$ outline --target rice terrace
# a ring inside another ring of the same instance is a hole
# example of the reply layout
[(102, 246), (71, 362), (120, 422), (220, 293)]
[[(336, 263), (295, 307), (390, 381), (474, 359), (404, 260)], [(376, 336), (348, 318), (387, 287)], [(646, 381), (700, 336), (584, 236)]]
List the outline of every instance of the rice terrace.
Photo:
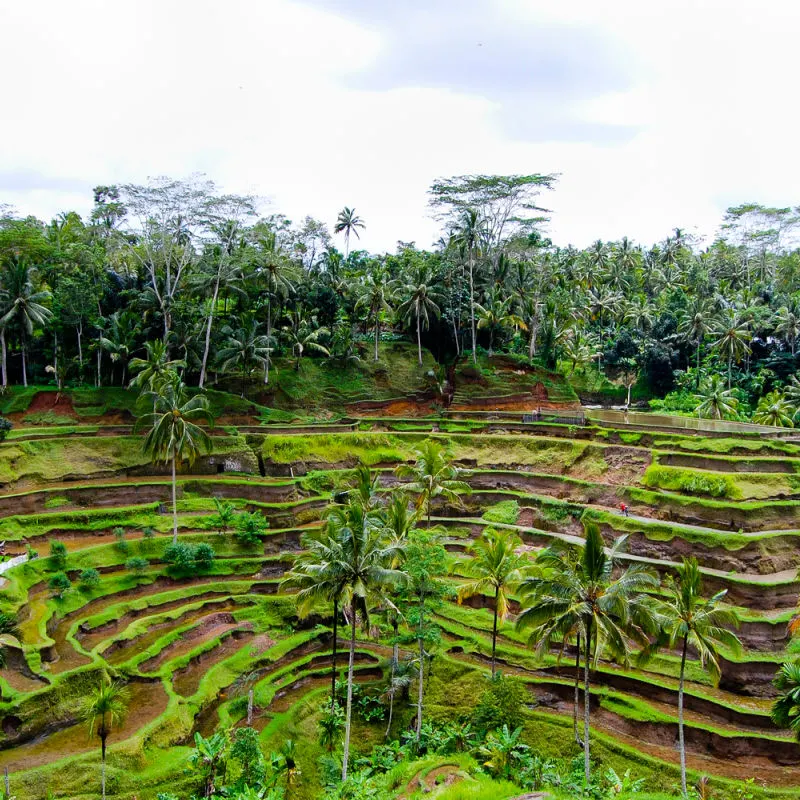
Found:
[(719, 237), (705, 249), (680, 228), (648, 249), (625, 238), (580, 249), (556, 246), (526, 214), (556, 182), (556, 175), (463, 175), (435, 182), (428, 191), (444, 235), (431, 251), (406, 242), (379, 256), (354, 248), (366, 224), (352, 207), (340, 211), (332, 234), (321, 221), (259, 214), (257, 198), (225, 195), (203, 178), (96, 187), (91, 215), (63, 214), (49, 223), (7, 212), (0, 223), (0, 789), (4, 800), (118, 799), (345, 800), (668, 800), (785, 800), (800, 797), (800, 578), (800, 353), (800, 254), (771, 232), (800, 229), (798, 209), (746, 205), (729, 208)]

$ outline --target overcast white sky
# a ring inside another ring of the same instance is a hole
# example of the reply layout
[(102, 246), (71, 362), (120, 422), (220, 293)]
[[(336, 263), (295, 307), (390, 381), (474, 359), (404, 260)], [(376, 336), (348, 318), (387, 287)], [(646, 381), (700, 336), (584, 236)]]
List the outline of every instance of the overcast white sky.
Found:
[(792, 0), (606, 0), (305, 0), (0, 0), (0, 68), (4, 77), (0, 133), (0, 202), (46, 218), (62, 210), (89, 211), (92, 185), (203, 172), (227, 190), (269, 196), (272, 208), (298, 220), (307, 213), (332, 224), (342, 205), (354, 206), (367, 225), (361, 244), (371, 250), (393, 249), (397, 239), (428, 246), (437, 236), (426, 206), (426, 188), (435, 177), (467, 173), (558, 172), (563, 177), (544, 202), (554, 211), (550, 232), (557, 243), (582, 245), (627, 234), (643, 244), (663, 238), (675, 225), (706, 234), (714, 231), (726, 206), (752, 200), (775, 205), (800, 204), (800, 161), (797, 157), (796, 49), (800, 34), (800, 4)]

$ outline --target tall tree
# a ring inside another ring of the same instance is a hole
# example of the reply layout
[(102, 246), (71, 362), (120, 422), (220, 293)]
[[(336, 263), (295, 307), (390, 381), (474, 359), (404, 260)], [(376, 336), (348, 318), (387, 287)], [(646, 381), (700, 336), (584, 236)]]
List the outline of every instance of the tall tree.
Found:
[(349, 256), (350, 236), (355, 235), (357, 239), (360, 239), (359, 229), (365, 229), (365, 224), (361, 218), (355, 213), (355, 209), (346, 206), (339, 212), (334, 229), (335, 233), (343, 233), (345, 242), (345, 257)]
[(368, 318), (372, 318), (374, 330), (374, 361), (379, 361), (379, 345), (382, 313), (391, 311), (391, 304), (395, 299), (395, 284), (389, 280), (384, 268), (376, 266), (361, 280), (358, 290), (358, 298), (355, 306), (356, 310), (364, 310)]
[(440, 314), (440, 308), (438, 304), (440, 297), (433, 284), (434, 278), (430, 268), (419, 268), (410, 278), (400, 292), (407, 298), (397, 309), (398, 316), (406, 322), (415, 324), (418, 349), (418, 364), (422, 366), (421, 332), (428, 329), (432, 318), (438, 318)]
[(328, 519), (329, 530), (336, 531), (328, 538), (335, 557), (337, 571), (342, 577), (342, 584), (350, 599), (350, 618), (351, 628), (347, 683), (347, 696), (345, 712), (345, 735), (343, 753), (342, 782), (347, 779), (351, 732), (354, 665), (357, 622), (360, 614), (366, 624), (370, 603), (378, 596), (385, 597), (387, 590), (400, 583), (404, 574), (390, 566), (396, 551), (395, 545), (387, 546), (383, 536), (379, 517), (372, 511), (366, 511), (356, 502), (332, 510)]
[(7, 265), (2, 274), (4, 312), (0, 318), (0, 348), (2, 352), (2, 367), (3, 385), (7, 386), (7, 372), (5, 331), (10, 324), (16, 322), (19, 326), (20, 332), (23, 385), (27, 387), (27, 350), (28, 338), (32, 336), (35, 326), (44, 324), (52, 317), (52, 312), (42, 304), (50, 298), (50, 292), (45, 289), (37, 290), (34, 285), (36, 273), (24, 260), (14, 260)]
[(209, 434), (195, 423), (201, 421), (213, 426), (213, 418), (209, 410), (207, 398), (201, 394), (189, 396), (183, 384), (175, 373), (172, 378), (144, 394), (144, 398), (153, 404), (153, 411), (138, 417), (135, 430), (148, 429), (143, 448), (154, 460), (170, 464), (172, 487), (173, 543), (177, 543), (178, 530), (177, 515), (176, 465), (185, 460), (192, 464), (202, 452), (212, 452), (212, 442)]
[(509, 592), (513, 592), (523, 578), (524, 570), (528, 563), (517, 551), (521, 544), (519, 537), (511, 532), (488, 529), (481, 539), (472, 544), (469, 551), (471, 557), (465, 562), (463, 568), (468, 581), (458, 589), (458, 603), (477, 594), (488, 593), (493, 596), (493, 614), (491, 670), (494, 679), (496, 668), (496, 647), (498, 620), (505, 620), (508, 614)]
[(653, 598), (658, 634), (650, 644), (641, 651), (639, 661), (644, 664), (661, 646), (674, 650), (679, 649), (681, 653), (678, 698), (678, 722), (682, 793), (687, 796), (686, 757), (684, 735), (684, 687), (686, 662), (689, 649), (698, 654), (701, 666), (710, 672), (716, 681), (720, 676), (719, 650), (722, 646), (735, 653), (740, 650), (740, 642), (728, 626), (738, 626), (738, 619), (733, 610), (722, 605), (728, 590), (723, 590), (707, 599), (703, 596), (701, 571), (695, 558), (684, 559), (682, 564), (676, 567), (676, 579), (667, 579), (664, 597)]
[(418, 495), (418, 507), (425, 510), (428, 529), (431, 524), (431, 505), (434, 498), (441, 497), (450, 502), (460, 503), (460, 495), (470, 492), (469, 484), (459, 479), (460, 471), (453, 463), (451, 454), (435, 439), (426, 439), (415, 452), (415, 461), (414, 465), (402, 464), (395, 470), (398, 476), (408, 480), (404, 489)]
[(618, 657), (626, 658), (630, 651), (629, 642), (631, 638), (647, 643), (647, 635), (654, 632), (655, 622), (641, 593), (658, 587), (659, 581), (654, 573), (640, 564), (629, 567), (617, 576), (614, 571), (617, 560), (627, 541), (627, 536), (618, 538), (608, 554), (605, 550), (599, 528), (593, 524), (587, 524), (585, 544), (579, 548), (579, 558), (575, 558), (569, 547), (560, 542), (542, 551), (537, 559), (538, 572), (523, 580), (519, 589), (524, 607), (516, 622), (520, 628), (532, 628), (535, 640), (546, 642), (572, 634), (579, 623), (584, 645), (584, 769), (586, 785), (590, 783), (590, 666), (605, 648)]
[(101, 799), (106, 800), (106, 759), (107, 741), (112, 732), (121, 725), (127, 710), (128, 694), (127, 689), (117, 682), (112, 682), (104, 675), (98, 688), (91, 692), (85, 699), (82, 714), (88, 725), (90, 737), (96, 735), (100, 738), (101, 746)]
[(475, 261), (480, 249), (481, 242), (486, 230), (486, 223), (476, 209), (465, 209), (460, 217), (451, 237), (454, 244), (465, 254), (468, 267), (469, 283), (472, 356), (473, 363), (477, 363), (477, 348), (475, 286), (474, 274), (475, 270)]

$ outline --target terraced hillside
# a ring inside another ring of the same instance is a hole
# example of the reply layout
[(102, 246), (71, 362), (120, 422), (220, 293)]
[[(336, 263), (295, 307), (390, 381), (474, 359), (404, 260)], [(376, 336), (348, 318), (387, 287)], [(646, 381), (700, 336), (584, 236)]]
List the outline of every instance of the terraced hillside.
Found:
[[(214, 450), (179, 477), (179, 542), (211, 545), (216, 557), (184, 567), (165, 561), (171, 541), (170, 479), (149, 463), (121, 400), (81, 416), (78, 403), (55, 406), (50, 396), (32, 394), (9, 412), (17, 425), (0, 448), (0, 512), (6, 548), (0, 609), (17, 618), (21, 648), (9, 647), (0, 678), (0, 767), (8, 767), (17, 798), (93, 797), (99, 751), (79, 716), (81, 701), (106, 669), (128, 683), (130, 712), (110, 740), (109, 795), (148, 798), (167, 785), (177, 790), (188, 783), (184, 768), (191, 736), (243, 722), (253, 689), (253, 721), (266, 747), (289, 735), (297, 741), (299, 765), (307, 779), (294, 796), (318, 797), (316, 725), (317, 702), (329, 685), (331, 621), (324, 611), (300, 621), (294, 599), (278, 587), (305, 530), (318, 526), (331, 496), (347, 484), (359, 461), (376, 468), (387, 491), (397, 484), (394, 470), (429, 436), (447, 442), (473, 490), (461, 503), (435, 506), (435, 521), (447, 528), (447, 547), (457, 558), (488, 526), (516, 530), (531, 554), (555, 540), (580, 542), (586, 520), (597, 521), (607, 542), (629, 533), (628, 561), (648, 563), (667, 575), (684, 554), (698, 557), (709, 589), (726, 588), (741, 617), (742, 655), (725, 654), (718, 687), (692, 661), (686, 699), (686, 739), (692, 773), (712, 775), (722, 797), (730, 788), (725, 780), (758, 777), (771, 797), (796, 797), (800, 791), (800, 746), (769, 719), (775, 669), (794, 648), (787, 627), (797, 605), (800, 521), (800, 444), (757, 437), (707, 438), (523, 421), (519, 412), (480, 414), (455, 402), (447, 414), (399, 417), (364, 407), (347, 421), (301, 422), (247, 403), (230, 409), (213, 438)], [(641, 670), (601, 661), (594, 677), (596, 757), (604, 763), (633, 768), (653, 790), (675, 785), (678, 655), (667, 652)], [(477, 597), (468, 606), (447, 603), (437, 619), (446, 634), (428, 688), (427, 713), (447, 719), (474, 701), (488, 666), (491, 627), (490, 598)], [(526, 726), (546, 755), (569, 755), (572, 744), (572, 671), (556, 652), (535, 658), (511, 620), (501, 626), (497, 653), (506, 673), (520, 677), (531, 693)], [(378, 631), (357, 644), (356, 669), (359, 682), (379, 682), (389, 640)], [(249, 543), (221, 519), (215, 499), (264, 517), (270, 526)], [(361, 750), (382, 739), (382, 727), (360, 723), (357, 745)], [(71, 584), (62, 592), (52, 579), (64, 572)], [(632, 516), (621, 517), (617, 505), (625, 500)], [(218, 395), (220, 408), (237, 400)]]

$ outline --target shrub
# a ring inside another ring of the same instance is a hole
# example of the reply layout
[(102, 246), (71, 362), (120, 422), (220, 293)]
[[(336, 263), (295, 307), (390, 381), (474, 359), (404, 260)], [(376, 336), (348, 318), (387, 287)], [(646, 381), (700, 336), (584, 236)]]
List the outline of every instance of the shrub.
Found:
[(115, 546), (118, 551), (126, 555), (130, 550), (130, 544), (125, 538), (126, 533), (123, 527), (115, 527), (112, 532), (116, 540)]
[(143, 573), (149, 566), (149, 561), (142, 557), (132, 557), (127, 560), (125, 564), (126, 569), (137, 574), (137, 575)]
[(50, 553), (49, 560), (54, 570), (62, 570), (65, 568), (67, 560), (67, 550), (65, 545), (63, 542), (56, 540), (51, 540), (50, 545)]
[(48, 584), (49, 589), (52, 591), (54, 598), (62, 599), (64, 595), (72, 586), (71, 582), (64, 572), (57, 572), (50, 580)]
[(0, 441), (6, 439), (8, 434), (13, 427), (11, 421), (4, 417), (0, 417)]
[(79, 588), (84, 591), (90, 591), (98, 586), (100, 582), (100, 573), (95, 568), (87, 568), (82, 571), (79, 576)]
[(29, 543), (26, 548), (26, 552), (27, 558), (30, 561), (34, 560), (38, 558), (38, 553)]
[(523, 723), (523, 709), (528, 698), (528, 694), (520, 681), (498, 673), (494, 679), (490, 680), (489, 686), (482, 696), (474, 714), (474, 720), (477, 727), (486, 731), (498, 729), (504, 726), (515, 728)]
[(250, 513), (246, 512), (241, 512), (236, 518), (237, 538), (244, 544), (248, 546), (254, 546), (260, 543), (261, 537), (266, 531), (268, 527), (268, 523), (262, 514), (255, 512)]
[(185, 573), (209, 568), (213, 562), (215, 555), (213, 548), (207, 544), (194, 545), (181, 542), (169, 545), (165, 550), (163, 560), (170, 565), (176, 572)]

